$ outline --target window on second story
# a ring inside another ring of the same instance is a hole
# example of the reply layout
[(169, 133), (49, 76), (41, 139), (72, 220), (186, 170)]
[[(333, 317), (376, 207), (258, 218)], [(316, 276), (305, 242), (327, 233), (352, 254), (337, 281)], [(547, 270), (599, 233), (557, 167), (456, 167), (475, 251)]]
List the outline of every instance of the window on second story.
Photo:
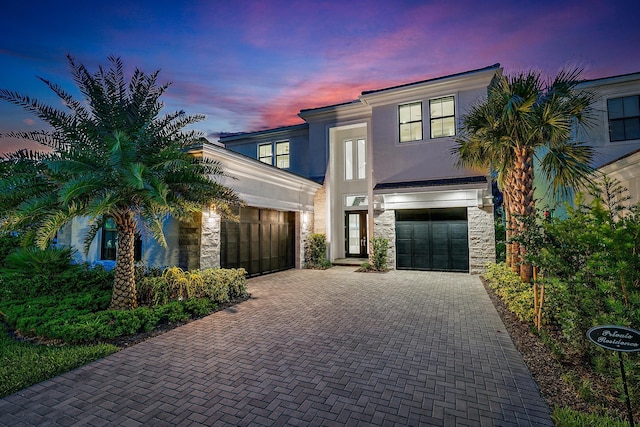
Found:
[(610, 142), (640, 139), (640, 96), (636, 95), (609, 99), (607, 101), (609, 126)]
[(344, 140), (345, 158), (345, 180), (366, 179), (366, 150), (365, 148), (366, 144), (365, 139), (357, 139), (354, 146), (354, 140)]
[(438, 138), (452, 136), (456, 135), (455, 122), (455, 115), (454, 96), (447, 96), (429, 100), (430, 108), (430, 118), (431, 138)]
[(272, 165), (273, 163), (273, 152), (272, 145), (273, 144), (270, 143), (266, 144), (262, 144), (258, 145), (258, 159), (262, 162)]
[(290, 146), (289, 141), (282, 141), (276, 143), (276, 166), (282, 169), (286, 169), (290, 167)]
[(399, 105), (399, 128), (400, 142), (409, 142), (422, 140), (422, 102), (415, 102), (413, 103)]

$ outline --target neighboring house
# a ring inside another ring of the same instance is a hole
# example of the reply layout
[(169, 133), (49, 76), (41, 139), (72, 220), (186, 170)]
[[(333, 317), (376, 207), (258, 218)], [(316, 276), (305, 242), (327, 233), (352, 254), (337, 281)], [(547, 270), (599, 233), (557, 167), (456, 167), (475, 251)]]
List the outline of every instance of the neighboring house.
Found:
[[(593, 106), (593, 114), (588, 127), (574, 133), (576, 140), (592, 147), (595, 151), (593, 165), (598, 171), (618, 180), (624, 187), (628, 188), (631, 198), (630, 203), (640, 203), (640, 72), (591, 80), (586, 80), (580, 83), (577, 88), (595, 92), (595, 99)], [(537, 196), (540, 200), (539, 205), (556, 211), (557, 215), (563, 215), (565, 203), (572, 200), (553, 200), (544, 190), (546, 186), (541, 179), (537, 179)]]
[(256, 132), (223, 136), (219, 140), (226, 148), (275, 166), (293, 171), (323, 185), (315, 195), (313, 231), (327, 235), (330, 261), (350, 257), (363, 258), (368, 257), (370, 239), (375, 236), (385, 237), (390, 241), (389, 263), (392, 268), (405, 269), (456, 271), (479, 273), (487, 262), (495, 260), (493, 207), (490, 182), (484, 174), (455, 167), (455, 157), (452, 153), (461, 117), (473, 103), (482, 98), (492, 77), (502, 71), (497, 64), (481, 69), (382, 89), (363, 92), (357, 100), (341, 104), (303, 110), (298, 115), (306, 122), (300, 125)]
[(630, 203), (640, 203), (640, 72), (629, 74), (598, 79), (583, 82), (581, 86), (597, 92), (598, 98), (595, 105), (596, 114), (593, 127), (584, 134), (579, 136), (593, 146), (597, 153), (594, 164), (598, 171), (618, 180), (624, 187), (628, 188), (631, 198)]

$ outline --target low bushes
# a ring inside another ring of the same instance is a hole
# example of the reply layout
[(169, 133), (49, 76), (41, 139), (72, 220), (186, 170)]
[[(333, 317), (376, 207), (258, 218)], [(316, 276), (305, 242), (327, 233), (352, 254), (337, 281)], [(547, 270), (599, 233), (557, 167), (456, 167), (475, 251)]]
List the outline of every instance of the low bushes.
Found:
[(493, 264), (488, 265), (483, 276), (488, 280), (488, 286), (493, 289), (496, 293), (505, 303), (510, 311), (514, 313), (520, 320), (529, 322), (533, 320), (533, 290), (531, 285), (522, 282), (519, 275), (511, 270), (505, 263)]
[(81, 282), (85, 278), (104, 278), (105, 273), (99, 270), (94, 272), (83, 267), (66, 273), (71, 283), (58, 289), (53, 289), (41, 296), (34, 296), (33, 289), (45, 290), (50, 285), (35, 285), (28, 291), (16, 291), (23, 284), (9, 280), (4, 285), (5, 294), (0, 296), (0, 312), (5, 322), (22, 336), (73, 343), (84, 343), (107, 340), (151, 330), (159, 324), (180, 322), (205, 315), (213, 311), (220, 305), (247, 296), (245, 270), (209, 269), (185, 272), (178, 268), (169, 268), (160, 276), (143, 277), (138, 284), (140, 307), (130, 311), (118, 311), (108, 310), (112, 287), (102, 285), (91, 288)]
[[(541, 271), (542, 275), (537, 284), (539, 288), (545, 287), (541, 337), (566, 365), (575, 364), (574, 373), (564, 378), (592, 407), (614, 407), (612, 403), (624, 395), (617, 354), (599, 347), (587, 339), (586, 332), (591, 326), (612, 324), (640, 330), (640, 205), (627, 205), (626, 189), (605, 177), (599, 186), (592, 188), (588, 203), (585, 196), (578, 196), (573, 207), (567, 207), (567, 216), (563, 218), (540, 218), (527, 224), (527, 231), (519, 242), (526, 247), (527, 260)], [(533, 303), (532, 284), (522, 284), (503, 264), (489, 266), (485, 275), (490, 285), (521, 320), (530, 321)], [(624, 355), (624, 363), (627, 374), (630, 397), (634, 408), (640, 407), (640, 356), (637, 352)], [(582, 387), (591, 382), (601, 383), (599, 387)]]

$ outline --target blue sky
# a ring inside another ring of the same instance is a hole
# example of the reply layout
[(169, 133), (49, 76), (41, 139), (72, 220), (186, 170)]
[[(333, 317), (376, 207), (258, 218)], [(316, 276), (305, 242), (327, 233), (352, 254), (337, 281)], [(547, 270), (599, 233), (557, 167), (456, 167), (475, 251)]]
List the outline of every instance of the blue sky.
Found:
[[(167, 112), (182, 109), (191, 114), (205, 114), (207, 119), (195, 126), (214, 139), (219, 132), (251, 131), (302, 122), (297, 115), (300, 110), (356, 99), (360, 92), (450, 74), (501, 63), (507, 72), (534, 69), (551, 76), (563, 67), (583, 67), (586, 79), (640, 71), (640, 1), (387, 1), (227, 1), (132, 1), (120, 2), (62, 1), (12, 1), (2, 6), (3, 22), (0, 28), (0, 88), (12, 90), (59, 106), (59, 101), (36, 76), (47, 78), (71, 91), (73, 87), (65, 55), (69, 53), (91, 70), (106, 64), (108, 55), (120, 56), (129, 71), (136, 67), (148, 72), (160, 69), (160, 82), (174, 82), (164, 97)], [(45, 126), (21, 108), (0, 100), (0, 133), (16, 130), (39, 130)], [(34, 145), (0, 138), (0, 153)]]

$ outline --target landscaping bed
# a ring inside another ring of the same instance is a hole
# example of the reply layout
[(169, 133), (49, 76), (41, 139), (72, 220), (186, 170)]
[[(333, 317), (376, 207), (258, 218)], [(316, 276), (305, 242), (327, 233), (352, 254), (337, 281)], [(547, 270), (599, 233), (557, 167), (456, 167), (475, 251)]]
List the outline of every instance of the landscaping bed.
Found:
[[(507, 331), (537, 384), (543, 397), (549, 406), (557, 425), (606, 426), (629, 425), (622, 421), (627, 415), (625, 404), (622, 399), (604, 378), (595, 373), (579, 360), (558, 360), (549, 345), (545, 344), (530, 322), (520, 320), (488, 284), (484, 277), (482, 282)], [(599, 402), (587, 401), (575, 387), (580, 384), (594, 389), (588, 396), (604, 396), (604, 401)], [(570, 418), (578, 416), (574, 413), (569, 416), (564, 413), (568, 410), (573, 411), (584, 417), (577, 420)], [(639, 408), (635, 408), (634, 417), (636, 421), (640, 416)], [(557, 417), (571, 419), (558, 422)], [(569, 383), (566, 379), (574, 379), (573, 383)]]

